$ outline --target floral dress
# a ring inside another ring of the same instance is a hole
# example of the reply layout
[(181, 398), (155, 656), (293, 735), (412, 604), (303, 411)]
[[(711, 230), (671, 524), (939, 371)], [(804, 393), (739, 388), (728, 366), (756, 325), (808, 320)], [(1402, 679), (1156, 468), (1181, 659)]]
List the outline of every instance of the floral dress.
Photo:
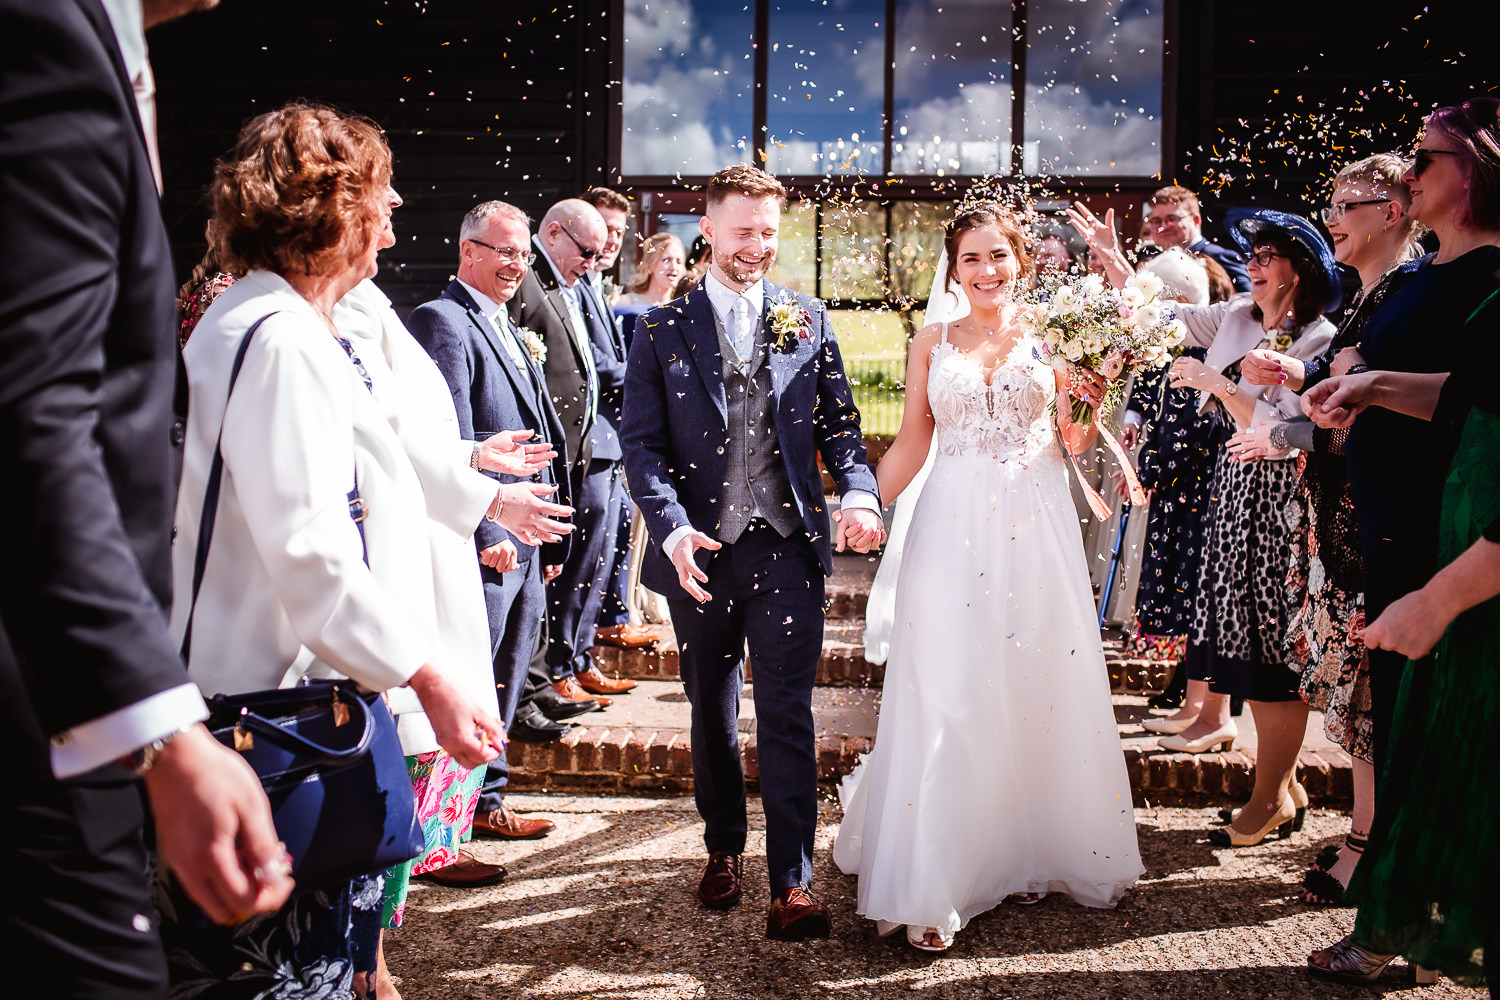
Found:
[(406, 757), (417, 802), (417, 819), (423, 829), (426, 851), (417, 858), (387, 870), (383, 917), (383, 926), (393, 928), (402, 924), (409, 883), (412, 876), (424, 874), (448, 866), (459, 860), (458, 847), (470, 837), (485, 768), (466, 769), (445, 752), (440, 750)]

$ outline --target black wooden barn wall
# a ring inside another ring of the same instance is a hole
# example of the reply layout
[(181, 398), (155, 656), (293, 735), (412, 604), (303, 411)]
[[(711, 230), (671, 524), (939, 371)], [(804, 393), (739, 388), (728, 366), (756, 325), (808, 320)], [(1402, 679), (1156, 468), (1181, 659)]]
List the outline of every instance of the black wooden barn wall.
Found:
[(507, 199), (533, 214), (606, 178), (608, 106), (607, 67), (608, 1), (454, 0), (225, 0), (219, 8), (164, 25), (148, 37), (158, 82), (159, 124), (165, 180), (164, 211), (173, 235), (179, 274), (190, 270), (203, 253), (202, 232), (210, 210), (205, 196), (215, 158), (227, 151), (244, 119), (296, 97), (314, 99), (371, 116), (386, 129), (395, 157), (394, 184), (406, 203), (394, 216), (398, 245), (383, 254), (379, 282), (402, 313), (439, 292), (455, 269), (459, 221), (472, 204), (492, 198)]

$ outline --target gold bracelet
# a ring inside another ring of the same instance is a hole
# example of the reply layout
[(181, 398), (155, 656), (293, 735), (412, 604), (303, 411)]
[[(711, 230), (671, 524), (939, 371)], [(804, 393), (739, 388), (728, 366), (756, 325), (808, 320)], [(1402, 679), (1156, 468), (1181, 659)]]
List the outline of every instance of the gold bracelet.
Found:
[(476, 442), (473, 446), (469, 463), (472, 470), (480, 471), (480, 462), (479, 464), (481, 445)]

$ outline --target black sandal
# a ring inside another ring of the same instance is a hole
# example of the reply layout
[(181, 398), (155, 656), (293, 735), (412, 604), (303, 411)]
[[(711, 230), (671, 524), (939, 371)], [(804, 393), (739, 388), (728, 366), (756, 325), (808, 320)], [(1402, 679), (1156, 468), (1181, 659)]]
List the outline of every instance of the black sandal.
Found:
[[(1300, 901), (1309, 906), (1338, 907), (1344, 906), (1345, 885), (1328, 873), (1337, 862), (1340, 852), (1339, 848), (1329, 845), (1322, 850), (1304, 876), (1298, 895)], [(1345, 837), (1345, 846), (1354, 853), (1362, 854), (1367, 844), (1367, 838), (1351, 834)]]

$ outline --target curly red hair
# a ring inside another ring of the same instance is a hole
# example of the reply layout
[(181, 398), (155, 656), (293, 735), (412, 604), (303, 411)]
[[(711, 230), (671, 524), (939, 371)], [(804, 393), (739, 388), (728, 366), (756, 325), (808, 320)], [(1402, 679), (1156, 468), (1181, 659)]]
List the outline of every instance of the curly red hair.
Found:
[(242, 127), (232, 153), (216, 165), (212, 194), (220, 250), (225, 266), (238, 274), (261, 268), (281, 274), (325, 274), (347, 267), (362, 255), (383, 225), (380, 196), (391, 180), (391, 152), (381, 129), (370, 119), (317, 104), (294, 102), (251, 119)]

